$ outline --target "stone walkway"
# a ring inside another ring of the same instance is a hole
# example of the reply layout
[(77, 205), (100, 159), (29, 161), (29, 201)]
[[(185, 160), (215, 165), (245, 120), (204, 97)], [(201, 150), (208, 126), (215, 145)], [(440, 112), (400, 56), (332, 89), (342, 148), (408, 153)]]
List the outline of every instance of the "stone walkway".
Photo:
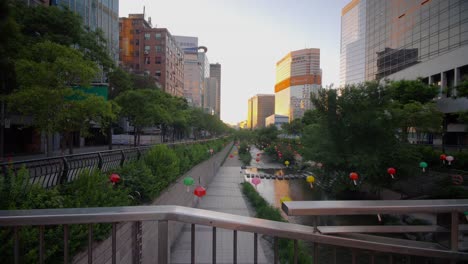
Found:
[[(197, 208), (245, 216), (254, 216), (254, 213), (250, 211), (246, 201), (241, 193), (240, 184), (243, 180), (243, 175), (240, 173), (242, 164), (234, 154), (237, 150), (235, 146), (231, 152), (234, 156), (233, 158), (228, 157), (214, 179), (207, 187), (207, 195), (201, 199)], [(196, 226), (196, 231), (195, 235), (196, 239), (196, 263), (212, 263), (212, 227), (202, 226)], [(188, 223), (183, 229), (179, 237), (173, 246), (171, 252), (171, 263), (190, 263), (191, 251), (191, 227)], [(233, 263), (233, 232), (230, 230), (219, 229), (218, 227), (216, 237), (216, 263)], [(253, 263), (254, 255), (254, 237), (253, 233), (238, 232), (237, 237), (237, 263)], [(266, 259), (265, 254), (260, 242), (260, 234), (258, 237), (258, 263), (271, 263)]]

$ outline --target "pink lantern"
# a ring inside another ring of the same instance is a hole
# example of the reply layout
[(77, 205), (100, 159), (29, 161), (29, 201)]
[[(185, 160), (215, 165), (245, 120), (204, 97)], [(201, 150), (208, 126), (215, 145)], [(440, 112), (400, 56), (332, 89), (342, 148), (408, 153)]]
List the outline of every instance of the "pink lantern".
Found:
[(257, 189), (257, 185), (261, 183), (261, 179), (260, 178), (256, 176), (256, 178), (255, 176), (252, 180), (252, 184), (254, 184)]
[(213, 155), (214, 150), (212, 149), (209, 150), (211, 155), (212, 153)]
[(448, 165), (451, 165), (451, 163), (454, 159), (454, 157), (452, 156), (448, 156), (447, 155), (446, 160), (448, 163)]
[(234, 156), (232, 154), (228, 157), (233, 158)]
[(394, 178), (395, 173), (396, 175), (396, 169), (391, 167), (387, 169), (388, 174), (390, 174), (392, 178), (393, 180)]

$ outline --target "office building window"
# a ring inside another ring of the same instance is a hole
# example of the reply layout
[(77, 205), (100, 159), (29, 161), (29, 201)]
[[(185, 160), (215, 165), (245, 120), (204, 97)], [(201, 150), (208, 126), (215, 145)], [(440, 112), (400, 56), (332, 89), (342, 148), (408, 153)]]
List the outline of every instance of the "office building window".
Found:
[(161, 33), (155, 33), (155, 37), (156, 39), (160, 39), (161, 37)]
[(150, 38), (150, 33), (145, 33), (144, 37), (146, 39), (144, 40), (149, 40)]

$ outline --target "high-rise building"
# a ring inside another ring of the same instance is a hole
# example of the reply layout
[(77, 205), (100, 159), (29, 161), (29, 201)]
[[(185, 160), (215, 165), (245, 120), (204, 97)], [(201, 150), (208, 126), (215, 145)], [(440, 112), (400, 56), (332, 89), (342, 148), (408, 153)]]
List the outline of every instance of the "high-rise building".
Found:
[(248, 99), (248, 112), (247, 125), (249, 129), (265, 128), (265, 121), (267, 117), (274, 114), (275, 106), (275, 95), (265, 94), (258, 94)]
[(306, 110), (311, 109), (310, 96), (311, 92), (317, 92), (321, 86), (322, 74), (320, 67), (320, 49), (304, 49), (291, 52), (277, 62), (276, 67), (275, 103), (275, 114), (286, 116), (289, 118), (289, 122), (297, 118), (301, 118)]
[(218, 85), (216, 93), (216, 99), (215, 114), (219, 117), (220, 117), (221, 97), (221, 64), (217, 63), (215, 64), (210, 64), (210, 77), (216, 78), (217, 82), (218, 80)]
[(204, 111), (212, 115), (216, 115), (217, 98), (218, 98), (217, 92), (219, 91), (219, 83), (217, 79), (213, 77), (207, 77), (209, 78), (205, 78), (205, 82), (204, 89), (205, 87), (204, 104)]
[(204, 78), (205, 80), (202, 64), (198, 60), (198, 37), (178, 36), (174, 36), (175, 39), (180, 47), (184, 53), (184, 97), (188, 100), (189, 105), (200, 108), (203, 107), (203, 98)]
[[(119, 20), (118, 16), (119, 12), (119, 0), (84, 0), (80, 1), (74, 0), (51, 0), (50, 5), (63, 6), (80, 15), (83, 19), (83, 24), (93, 30), (100, 29), (102, 30), (107, 41), (108, 52), (116, 64), (118, 62), (119, 54)], [(48, 1), (40, 1), (43, 2), (50, 2)]]
[(168, 29), (164, 28), (152, 28), (151, 23), (145, 20), (144, 14), (129, 14), (128, 18), (119, 18), (120, 30), (120, 61), (123, 67), (132, 72), (154, 77), (156, 81), (165, 92), (175, 96), (184, 96), (184, 55), (182, 50)]
[[(457, 92), (455, 88), (463, 77), (468, 77), (468, 1), (462, 0), (409, 0), (405, 1), (393, 0), (358, 1), (354, 0), (343, 9), (342, 28), (352, 29), (356, 19), (344, 19), (353, 12), (359, 16), (365, 16), (365, 36), (359, 40), (365, 39), (364, 49), (365, 53), (365, 80), (380, 80), (384, 79), (397, 80), (405, 79), (409, 80), (420, 78), (427, 83), (439, 85), (440, 93), (436, 101), (439, 110), (445, 113), (448, 121), (444, 138), (445, 144), (468, 144), (468, 136), (466, 132), (466, 127), (453, 121), (457, 119), (451, 116), (460, 111), (468, 111), (468, 99), (464, 98), (453, 99)], [(347, 53), (346, 62), (341, 64), (344, 73), (349, 72), (357, 65), (360, 71), (362, 57), (360, 52), (354, 52), (357, 56)], [(342, 56), (343, 54), (343, 43), (351, 43), (355, 34), (346, 34), (342, 33)], [(443, 140), (439, 137), (427, 141), (437, 144)], [(360, 28), (363, 24), (359, 23), (356, 28)]]
[(341, 24), (341, 36), (340, 59), (340, 82), (339, 86), (343, 87), (348, 84), (356, 84), (365, 81), (365, 67), (366, 21), (366, 0), (353, 0), (342, 9)]

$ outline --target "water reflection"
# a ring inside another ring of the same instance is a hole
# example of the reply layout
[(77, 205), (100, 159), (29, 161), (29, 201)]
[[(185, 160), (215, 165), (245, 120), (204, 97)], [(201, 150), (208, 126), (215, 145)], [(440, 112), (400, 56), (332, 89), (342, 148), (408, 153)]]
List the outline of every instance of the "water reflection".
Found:
[[(245, 170), (245, 174), (251, 174), (259, 176), (269, 175), (273, 175), (277, 176), (276, 179), (269, 179), (265, 178), (261, 179), (261, 183), (256, 186), (257, 190), (262, 197), (269, 203), (277, 208), (281, 208), (281, 199), (288, 196), (293, 201), (325, 200), (334, 199), (316, 184), (315, 184), (313, 190), (303, 177), (302, 179), (303, 174), (297, 172), (289, 169), (268, 169), (250, 168)], [(358, 215), (354, 216), (320, 216), (318, 220), (320, 225), (338, 225), (363, 224), (378, 224), (377, 219), (373, 217)], [(313, 225), (314, 217), (306, 216), (287, 216), (281, 211), (284, 218), (291, 222), (306, 225)], [(300, 179), (285, 179), (292, 175), (302, 176)], [(253, 181), (251, 177), (250, 178), (245, 176), (245, 180), (249, 182)]]

